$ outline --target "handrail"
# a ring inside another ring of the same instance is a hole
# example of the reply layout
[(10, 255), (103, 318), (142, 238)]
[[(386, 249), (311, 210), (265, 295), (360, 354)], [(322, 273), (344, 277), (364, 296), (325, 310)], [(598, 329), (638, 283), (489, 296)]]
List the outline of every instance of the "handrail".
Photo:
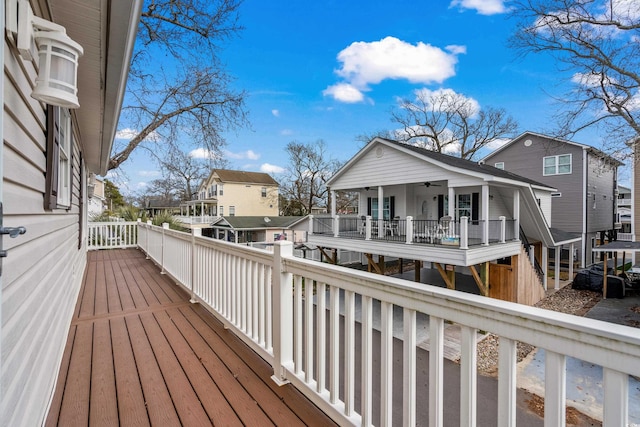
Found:
[[(640, 376), (640, 339), (637, 329), (407, 281), (293, 257), (293, 243), (285, 241), (275, 242), (273, 254), (262, 250), (197, 236), (198, 229), (191, 235), (141, 223), (139, 246), (169, 275), (191, 293), (193, 301), (199, 302), (273, 366), (275, 382), (292, 384), (339, 424), (371, 424), (374, 408), (380, 408), (381, 425), (389, 422), (395, 407), (402, 415), (402, 425), (416, 425), (417, 391), (415, 358), (403, 358), (403, 395), (393, 397), (385, 385), (393, 381), (393, 338), (401, 338), (404, 343), (404, 355), (415, 351), (417, 314), (429, 316), (430, 349), (429, 354), (429, 416), (431, 425), (443, 425), (443, 338), (445, 321), (460, 325), (462, 335), (461, 376), (463, 384), (475, 384), (477, 372), (475, 339), (479, 330), (495, 333), (500, 339), (498, 383), (498, 419), (507, 426), (516, 407), (516, 342), (525, 342), (546, 349), (548, 372), (561, 380), (545, 383), (545, 414), (551, 419), (564, 419), (565, 395), (557, 391), (561, 388), (566, 357), (573, 357), (604, 367), (604, 425), (626, 425), (629, 375)], [(476, 388), (462, 386), (460, 390), (461, 408), (460, 423), (472, 425), (475, 417)], [(393, 336), (394, 306), (403, 312), (402, 335)], [(363, 399), (358, 412), (354, 401), (355, 380), (360, 380)], [(383, 380), (381, 397), (374, 397), (370, 392), (374, 380)], [(380, 326), (374, 328), (372, 320), (374, 303), (380, 305)], [(380, 370), (373, 373), (372, 359), (380, 351)], [(381, 347), (372, 347), (373, 331), (380, 336)], [(359, 363), (355, 359), (356, 342), (362, 342)], [(362, 335), (355, 337), (356, 325), (360, 325)]]
[(545, 280), (544, 279), (544, 275), (542, 267), (537, 260), (534, 255), (532, 256), (530, 251), (533, 251), (533, 246), (529, 242), (521, 226), (520, 228), (520, 239), (527, 253), (533, 261), (533, 265), (536, 272), (541, 281)]

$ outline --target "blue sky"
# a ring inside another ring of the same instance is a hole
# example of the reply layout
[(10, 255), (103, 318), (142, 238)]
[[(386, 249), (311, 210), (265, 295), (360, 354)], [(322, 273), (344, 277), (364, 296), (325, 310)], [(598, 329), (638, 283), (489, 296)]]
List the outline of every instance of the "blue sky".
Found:
[[(390, 112), (400, 98), (412, 98), (416, 90), (450, 90), (475, 100), (479, 105), (505, 109), (519, 124), (519, 132), (527, 130), (543, 133), (551, 130), (555, 106), (550, 94), (561, 95), (572, 76), (559, 72), (551, 58), (542, 56), (519, 57), (507, 44), (516, 22), (507, 15), (508, 3), (498, 0), (408, 1), (368, 0), (303, 2), (276, 0), (244, 0), (240, 10), (240, 22), (246, 29), (227, 45), (223, 58), (239, 89), (247, 90), (250, 127), (226, 134), (228, 144), (225, 155), (234, 169), (269, 172), (277, 179), (289, 165), (285, 147), (291, 141), (306, 143), (324, 139), (331, 156), (342, 161), (348, 160), (362, 147), (355, 137), (383, 129), (394, 130)], [(123, 166), (130, 191), (142, 189), (147, 182), (160, 176), (157, 167), (139, 154)], [(583, 134), (573, 139), (578, 142), (596, 146), (600, 143), (595, 135)]]

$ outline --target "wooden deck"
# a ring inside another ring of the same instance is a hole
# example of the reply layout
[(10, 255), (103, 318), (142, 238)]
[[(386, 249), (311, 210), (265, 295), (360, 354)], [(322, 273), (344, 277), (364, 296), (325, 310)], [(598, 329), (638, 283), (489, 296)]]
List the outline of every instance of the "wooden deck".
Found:
[(189, 296), (166, 276), (137, 249), (89, 252), (86, 274), (70, 330), (55, 393), (46, 422), (47, 426), (155, 425), (162, 426), (249, 425), (253, 426), (280, 425), (333, 425), (332, 421), (289, 384), (279, 388), (270, 378), (273, 370), (265, 361), (227, 330), (201, 306), (189, 303)]

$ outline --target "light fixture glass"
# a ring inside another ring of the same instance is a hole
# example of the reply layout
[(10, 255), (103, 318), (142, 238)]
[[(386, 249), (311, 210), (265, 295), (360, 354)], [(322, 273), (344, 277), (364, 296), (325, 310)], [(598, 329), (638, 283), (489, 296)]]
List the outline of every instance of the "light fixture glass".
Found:
[(38, 46), (39, 60), (39, 71), (36, 81), (36, 85), (31, 96), (48, 104), (71, 108), (78, 108), (79, 104), (77, 96), (77, 72), (78, 58), (83, 52), (82, 47), (71, 39), (64, 33), (48, 31), (36, 31), (34, 37)]

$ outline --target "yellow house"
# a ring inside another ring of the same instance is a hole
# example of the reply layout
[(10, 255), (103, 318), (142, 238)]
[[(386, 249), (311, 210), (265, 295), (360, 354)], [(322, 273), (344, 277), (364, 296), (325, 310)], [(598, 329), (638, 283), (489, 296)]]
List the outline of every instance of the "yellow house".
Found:
[(208, 223), (213, 217), (244, 216), (278, 216), (279, 211), (278, 200), (278, 183), (267, 173), (220, 169), (213, 169), (210, 174), (199, 187), (196, 199), (185, 203), (184, 206), (187, 210), (186, 214), (193, 219), (206, 218)]

